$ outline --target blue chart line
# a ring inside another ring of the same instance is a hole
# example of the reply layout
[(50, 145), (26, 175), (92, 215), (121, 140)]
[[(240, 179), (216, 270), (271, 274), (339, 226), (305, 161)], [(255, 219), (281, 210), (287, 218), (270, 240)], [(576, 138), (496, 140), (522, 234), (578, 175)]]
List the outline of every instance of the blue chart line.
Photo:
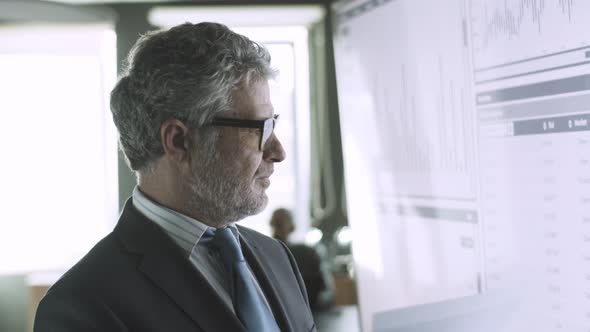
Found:
[[(531, 23), (537, 26), (538, 33), (542, 32), (543, 15), (545, 14), (548, 0), (520, 0), (513, 6), (509, 6), (506, 0), (503, 6), (499, 6), (492, 10), (488, 9), (487, 2), (484, 6), (484, 25), (482, 43), (485, 48), (492, 41), (504, 37), (508, 39), (512, 39), (519, 36), (522, 25)], [(566, 16), (569, 22), (572, 23), (572, 13), (574, 9), (574, 0), (553, 0), (558, 2), (562, 15)]]

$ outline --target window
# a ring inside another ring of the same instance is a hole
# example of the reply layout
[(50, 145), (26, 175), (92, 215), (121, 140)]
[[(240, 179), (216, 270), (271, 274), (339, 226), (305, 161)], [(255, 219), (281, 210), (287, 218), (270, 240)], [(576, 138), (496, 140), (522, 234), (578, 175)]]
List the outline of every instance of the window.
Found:
[(0, 273), (22, 273), (49, 270), (64, 271), (82, 257), (93, 245), (110, 231), (116, 222), (118, 210), (117, 179), (117, 153), (116, 134), (108, 106), (108, 95), (116, 79), (115, 33), (108, 25), (86, 24), (82, 25), (21, 25), (5, 26), (0, 29), (0, 141), (3, 158), (0, 167), (0, 201), (3, 205), (0, 220)]

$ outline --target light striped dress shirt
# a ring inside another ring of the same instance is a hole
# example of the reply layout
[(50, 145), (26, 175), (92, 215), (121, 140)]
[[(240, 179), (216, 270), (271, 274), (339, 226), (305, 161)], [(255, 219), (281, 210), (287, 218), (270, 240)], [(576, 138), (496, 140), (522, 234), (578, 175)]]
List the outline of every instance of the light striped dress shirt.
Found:
[[(140, 191), (139, 187), (135, 187), (132, 198), (133, 205), (138, 211), (161, 227), (165, 232), (177, 245), (181, 247), (194, 267), (204, 275), (207, 280), (227, 305), (231, 311), (235, 312), (233, 307), (229, 289), (229, 280), (218, 253), (207, 246), (200, 241), (204, 233), (209, 229), (215, 230), (215, 229), (185, 215), (156, 203)], [(267, 306), (269, 306), (267, 301), (256, 279), (251, 270), (250, 272), (256, 286)], [(233, 223), (228, 226), (239, 241), (239, 231)]]

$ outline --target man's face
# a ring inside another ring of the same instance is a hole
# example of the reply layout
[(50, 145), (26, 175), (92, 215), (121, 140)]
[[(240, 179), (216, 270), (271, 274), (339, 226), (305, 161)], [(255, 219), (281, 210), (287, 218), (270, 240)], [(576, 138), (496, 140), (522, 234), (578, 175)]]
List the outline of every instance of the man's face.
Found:
[[(284, 160), (285, 152), (277, 137), (273, 133), (260, 152), (259, 143), (261, 133), (259, 129), (228, 127), (217, 127), (220, 136), (212, 148), (196, 150), (192, 159), (190, 180), (188, 180), (191, 194), (189, 209), (203, 212), (215, 220), (212, 222), (223, 222), (236, 221), (258, 213), (266, 206), (268, 199), (265, 191), (270, 185), (270, 176), (273, 172), (274, 163)], [(235, 100), (236, 107), (230, 112), (220, 115), (226, 118), (256, 120), (263, 120), (274, 116), (274, 110), (270, 100), (269, 88), (267, 81), (261, 81), (241, 90)]]

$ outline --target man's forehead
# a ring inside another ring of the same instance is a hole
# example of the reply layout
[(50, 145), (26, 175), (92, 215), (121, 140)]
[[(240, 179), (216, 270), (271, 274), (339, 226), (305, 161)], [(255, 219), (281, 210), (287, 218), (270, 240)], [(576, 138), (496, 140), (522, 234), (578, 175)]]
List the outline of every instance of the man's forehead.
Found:
[(271, 100), (267, 81), (262, 81), (250, 85), (242, 87), (235, 92), (234, 101), (234, 107), (230, 110), (221, 114), (221, 116), (234, 118), (255, 119), (265, 119), (274, 116), (274, 109)]

